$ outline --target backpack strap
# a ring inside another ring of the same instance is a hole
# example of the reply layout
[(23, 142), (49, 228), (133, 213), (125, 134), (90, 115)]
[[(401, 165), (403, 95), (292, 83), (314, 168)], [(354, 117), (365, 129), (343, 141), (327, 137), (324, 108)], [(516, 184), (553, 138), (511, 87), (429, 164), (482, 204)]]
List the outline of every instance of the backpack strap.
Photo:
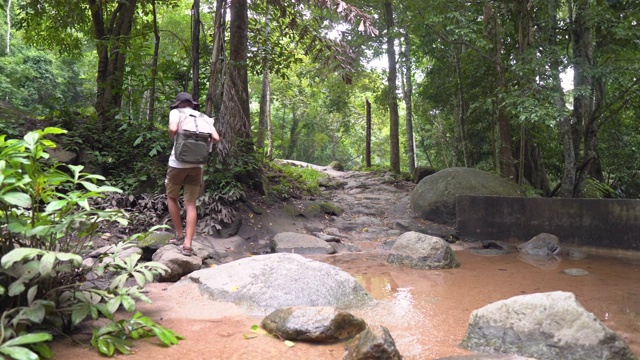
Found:
[[(178, 131), (182, 130), (182, 124), (184, 120), (188, 117), (192, 117), (193, 118), (196, 131), (196, 133), (199, 133), (198, 127), (197, 118), (204, 116), (204, 114), (200, 112), (198, 112), (198, 116), (191, 114), (187, 114), (183, 108), (178, 108), (177, 110), (179, 111), (180, 115), (180, 119), (178, 123)], [(185, 115), (187, 116), (182, 116)]]

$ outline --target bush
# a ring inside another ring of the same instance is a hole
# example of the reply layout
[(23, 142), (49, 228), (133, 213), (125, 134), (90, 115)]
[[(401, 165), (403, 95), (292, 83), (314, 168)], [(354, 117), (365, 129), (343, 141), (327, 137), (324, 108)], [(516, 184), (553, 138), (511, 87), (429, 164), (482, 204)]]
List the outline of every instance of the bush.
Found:
[[(104, 355), (113, 355), (116, 349), (124, 354), (129, 352), (125, 342), (128, 337), (134, 338), (151, 334), (159, 337), (167, 346), (176, 343), (180, 337), (138, 314), (131, 319), (115, 322), (114, 313), (121, 307), (130, 312), (135, 311), (135, 299), (150, 301), (141, 291), (147, 281), (153, 281), (154, 277), (168, 269), (163, 265), (153, 262), (138, 264), (139, 254), (122, 260), (119, 256), (121, 250), (131, 246), (130, 241), (142, 235), (136, 235), (117, 245), (110, 259), (93, 270), (100, 279), (112, 279), (106, 290), (86, 286), (85, 277), (91, 269), (83, 266), (81, 254), (89, 250), (92, 238), (101, 223), (114, 221), (126, 225), (126, 214), (118, 210), (92, 208), (91, 201), (120, 189), (99, 184), (103, 177), (82, 172), (82, 166), (64, 166), (51, 162), (46, 150), (57, 146), (46, 135), (61, 134), (65, 131), (54, 127), (28, 133), (20, 140), (14, 139), (6, 140), (6, 135), (0, 135), (0, 305), (3, 310), (0, 320), (0, 357), (6, 356), (16, 359), (49, 358), (53, 355), (45, 343), (52, 339), (52, 332), (60, 329), (67, 334), (84, 319), (104, 317), (112, 321), (95, 332), (91, 343)], [(130, 279), (135, 279), (135, 285), (130, 287), (124, 285)]]

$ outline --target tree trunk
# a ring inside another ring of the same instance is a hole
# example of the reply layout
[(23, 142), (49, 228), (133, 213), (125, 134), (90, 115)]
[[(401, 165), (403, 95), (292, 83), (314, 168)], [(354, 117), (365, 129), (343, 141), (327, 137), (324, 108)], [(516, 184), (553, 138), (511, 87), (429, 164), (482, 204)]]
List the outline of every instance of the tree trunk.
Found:
[[(96, 130), (99, 134), (103, 132), (112, 133), (119, 127), (119, 123), (115, 120), (117, 114), (120, 110), (122, 102), (123, 74), (126, 56), (126, 49), (128, 45), (136, 7), (138, 0), (131, 0), (127, 2), (119, 2), (107, 24), (104, 19), (106, 10), (103, 6), (104, 2), (96, 0), (88, 0), (95, 33), (96, 44), (96, 51), (98, 57), (96, 107), (98, 121)], [(102, 146), (109, 146), (105, 142)]]
[[(499, 96), (495, 102), (497, 115), (498, 137), (498, 158), (497, 160), (501, 175), (515, 182), (517, 176), (514, 165), (512, 146), (512, 140), (511, 125), (505, 111), (503, 102)], [(488, 32), (489, 40), (494, 44), (494, 49), (496, 76), (496, 87), (506, 94), (508, 87), (506, 76), (506, 70), (502, 61), (503, 49), (503, 42), (500, 23), (498, 17), (493, 14), (492, 4), (488, 2), (484, 10), (485, 18), (485, 22), (489, 24)]]
[(397, 73), (395, 47), (394, 24), (392, 2), (388, 0), (384, 2), (384, 10), (387, 35), (386, 40), (389, 75), (388, 76), (388, 103), (390, 115), (390, 169), (396, 173), (400, 173), (400, 160), (399, 137), (399, 117), (398, 110), (397, 87), (396, 83), (397, 79)]
[(593, 43), (590, 24), (588, 18), (589, 4), (588, 0), (576, 0), (574, 4), (575, 13), (570, 24), (571, 28), (573, 52), (574, 86), (575, 91), (573, 113), (574, 122), (582, 127), (583, 135), (584, 149), (578, 170), (579, 172), (573, 190), (573, 196), (577, 198), (581, 194), (586, 178), (589, 173), (592, 162), (597, 158), (596, 154), (597, 134), (598, 130), (593, 115), (593, 83), (589, 70), (593, 56)]
[(214, 22), (214, 41), (210, 69), (209, 86), (206, 99), (205, 113), (209, 116), (217, 117), (221, 108), (223, 93), (223, 74), (222, 70), (224, 65), (224, 56), (225, 58), (224, 44), (226, 24), (226, 0), (216, 0), (216, 10)]
[(6, 37), (6, 55), (10, 55), (11, 32), (11, 10), (12, 0), (7, 0), (6, 15), (7, 30)]
[(149, 104), (147, 117), (147, 121), (149, 130), (152, 130), (154, 126), (155, 96), (156, 86), (157, 88), (158, 59), (160, 40), (160, 35), (158, 30), (157, 15), (156, 1), (152, 0), (153, 16), (154, 40), (154, 50), (151, 68), (152, 85), (149, 91)]
[(365, 167), (370, 169), (371, 165), (371, 135), (372, 137), (371, 128), (372, 124), (371, 123), (372, 120), (371, 115), (371, 104), (368, 99), (365, 100), (366, 110), (366, 131), (365, 154)]
[(304, 114), (298, 114), (294, 103), (292, 110), (292, 122), (290, 127), (289, 136), (289, 145), (286, 154), (286, 159), (295, 159), (295, 153), (298, 141), (299, 134), (298, 129), (300, 121)]
[(464, 166), (468, 167), (469, 162), (466, 143), (466, 106), (464, 90), (462, 80), (460, 59), (462, 51), (462, 45), (456, 45), (454, 51), (454, 60), (458, 94), (458, 114), (459, 136), (459, 141), (463, 156)]
[(573, 191), (576, 180), (576, 171), (577, 167), (576, 160), (576, 140), (573, 136), (573, 131), (572, 118), (566, 114), (566, 103), (564, 97), (564, 91), (561, 84), (560, 69), (562, 63), (557, 46), (557, 32), (558, 24), (557, 13), (559, 5), (558, 0), (549, 0), (549, 43), (552, 53), (550, 63), (550, 68), (554, 90), (556, 94), (555, 100), (555, 104), (559, 114), (559, 125), (562, 142), (563, 154), (563, 172), (560, 187), (557, 194), (560, 197), (570, 198), (573, 197)]
[(199, 101), (200, 90), (199, 87), (199, 64), (200, 42), (200, 0), (194, 0), (191, 11), (192, 15), (191, 32), (191, 60), (192, 82), (192, 95), (195, 101)]
[(413, 129), (412, 95), (413, 91), (412, 74), (411, 51), (411, 45), (409, 32), (405, 30), (404, 38), (405, 38), (404, 61), (405, 70), (404, 92), (404, 99), (406, 110), (406, 118), (405, 122), (406, 132), (406, 149), (408, 164), (408, 169), (410, 174), (413, 174), (416, 166), (416, 159)]
[(267, 158), (271, 160), (273, 157), (273, 132), (271, 114), (271, 109), (269, 106), (269, 116), (266, 117), (267, 123), (267, 133), (268, 143), (267, 154)]
[(218, 150), (223, 157), (230, 153), (233, 148), (238, 154), (249, 155), (254, 151), (251, 131), (248, 89), (247, 57), (248, 45), (248, 7), (247, 0), (231, 0), (230, 7), (230, 38), (229, 42), (230, 54), (229, 62), (225, 66), (227, 76), (224, 83), (223, 101), (220, 116), (221, 141), (218, 146)]
[(263, 72), (260, 105), (258, 128), (256, 142), (256, 146), (259, 150), (264, 148), (265, 137), (267, 129), (267, 125), (270, 121), (269, 118), (271, 117), (270, 100), (270, 90), (269, 67), (269, 62), (266, 56), (263, 60), (263, 64), (264, 68)]

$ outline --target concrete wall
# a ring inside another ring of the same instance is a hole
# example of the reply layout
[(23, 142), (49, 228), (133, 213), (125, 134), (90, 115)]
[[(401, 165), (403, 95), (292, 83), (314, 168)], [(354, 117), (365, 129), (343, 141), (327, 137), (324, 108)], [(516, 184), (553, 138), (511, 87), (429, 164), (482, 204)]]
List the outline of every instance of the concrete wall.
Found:
[(554, 234), (560, 238), (561, 243), (576, 245), (629, 250), (640, 250), (640, 200), (581, 199), (541, 198), (526, 198), (487, 196), (471, 196), (465, 195), (456, 197), (457, 229), (461, 237), (477, 240), (503, 240), (516, 239), (525, 241), (542, 232)]

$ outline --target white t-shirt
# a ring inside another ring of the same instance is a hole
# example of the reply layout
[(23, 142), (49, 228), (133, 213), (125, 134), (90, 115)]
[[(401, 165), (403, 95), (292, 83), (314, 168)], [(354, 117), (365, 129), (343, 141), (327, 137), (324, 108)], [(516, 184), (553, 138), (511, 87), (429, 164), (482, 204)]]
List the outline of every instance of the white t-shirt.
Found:
[[(198, 131), (211, 134), (215, 131), (214, 124), (214, 119), (203, 114), (191, 108), (184, 108), (180, 109), (174, 109), (169, 112), (169, 126), (178, 124), (181, 116), (181, 111), (189, 115), (193, 115), (197, 117), (197, 121)], [(203, 165), (180, 162), (175, 157), (175, 148), (173, 148), (168, 162), (169, 167), (182, 168), (203, 167)], [(180, 126), (181, 129), (191, 130), (195, 131), (196, 130), (193, 116), (187, 116)], [(175, 138), (174, 143), (175, 145)]]

